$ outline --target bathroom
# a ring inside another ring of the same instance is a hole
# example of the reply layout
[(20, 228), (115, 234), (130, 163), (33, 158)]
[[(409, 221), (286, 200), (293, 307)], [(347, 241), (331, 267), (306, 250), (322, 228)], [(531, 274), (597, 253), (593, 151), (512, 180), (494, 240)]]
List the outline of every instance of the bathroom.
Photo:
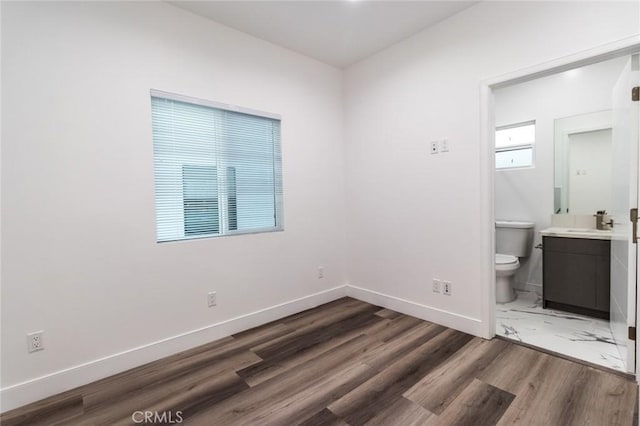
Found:
[[(637, 58), (626, 55), (494, 90), (496, 134), (495, 207), (496, 229), (496, 334), (518, 342), (612, 370), (623, 372), (634, 371), (634, 348), (627, 337), (627, 325), (635, 325), (635, 299), (635, 274), (631, 279), (627, 270), (635, 269), (635, 255), (619, 260), (616, 256), (625, 257), (631, 228), (629, 220), (629, 194), (637, 194), (637, 188), (629, 188), (630, 176), (637, 176), (637, 148), (637, 120), (635, 124), (636, 140), (620, 147), (611, 140), (619, 140), (622, 133), (614, 124), (625, 111), (620, 105), (620, 81), (637, 70)], [(580, 257), (577, 253), (588, 253), (588, 257)], [(619, 211), (627, 217), (616, 216)]]

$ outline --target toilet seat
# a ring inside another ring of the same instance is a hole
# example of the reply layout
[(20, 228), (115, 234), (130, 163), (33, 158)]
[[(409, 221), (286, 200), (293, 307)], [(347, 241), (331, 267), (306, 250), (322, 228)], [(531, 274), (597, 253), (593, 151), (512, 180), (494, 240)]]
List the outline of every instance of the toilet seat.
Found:
[(514, 256), (502, 254), (495, 254), (495, 266), (497, 271), (516, 270), (519, 266), (519, 259)]
[(514, 256), (510, 255), (500, 254), (496, 254), (495, 257), (495, 263), (503, 265), (508, 264), (512, 264), (518, 262), (518, 258)]

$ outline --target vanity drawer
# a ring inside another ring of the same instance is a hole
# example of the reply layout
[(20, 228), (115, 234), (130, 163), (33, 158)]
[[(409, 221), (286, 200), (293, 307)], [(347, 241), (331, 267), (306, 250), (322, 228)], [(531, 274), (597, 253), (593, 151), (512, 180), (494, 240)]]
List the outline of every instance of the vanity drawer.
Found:
[(610, 250), (610, 242), (607, 240), (599, 240), (578, 238), (552, 237), (545, 236), (543, 239), (543, 246), (545, 251), (549, 251), (558, 252), (579, 254), (599, 256), (609, 256)]

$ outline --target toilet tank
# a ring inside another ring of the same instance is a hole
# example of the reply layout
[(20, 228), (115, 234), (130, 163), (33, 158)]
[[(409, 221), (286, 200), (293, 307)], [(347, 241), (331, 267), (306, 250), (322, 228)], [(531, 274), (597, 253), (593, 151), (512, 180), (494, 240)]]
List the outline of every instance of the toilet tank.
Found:
[(505, 254), (520, 257), (526, 257), (530, 254), (533, 242), (534, 230), (535, 224), (530, 222), (500, 220), (495, 222), (496, 232), (496, 253)]

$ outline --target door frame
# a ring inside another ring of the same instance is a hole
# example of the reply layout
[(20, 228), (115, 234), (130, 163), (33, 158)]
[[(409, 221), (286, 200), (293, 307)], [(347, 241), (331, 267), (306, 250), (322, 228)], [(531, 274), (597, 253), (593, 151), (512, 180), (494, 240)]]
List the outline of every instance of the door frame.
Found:
[[(495, 267), (494, 263), (495, 245), (495, 158), (494, 135), (495, 131), (494, 90), (558, 73), (575, 68), (593, 64), (614, 58), (640, 52), (640, 35), (606, 44), (536, 65), (484, 80), (480, 82), (480, 174), (481, 192), (480, 219), (481, 241), (481, 291), (483, 295), (481, 311), (482, 319), (482, 337), (488, 339), (495, 337)], [(639, 293), (636, 289), (636, 318), (640, 318)], [(638, 363), (636, 363), (636, 380), (640, 382), (640, 374), (638, 374)], [(640, 261), (636, 268), (640, 270)]]

